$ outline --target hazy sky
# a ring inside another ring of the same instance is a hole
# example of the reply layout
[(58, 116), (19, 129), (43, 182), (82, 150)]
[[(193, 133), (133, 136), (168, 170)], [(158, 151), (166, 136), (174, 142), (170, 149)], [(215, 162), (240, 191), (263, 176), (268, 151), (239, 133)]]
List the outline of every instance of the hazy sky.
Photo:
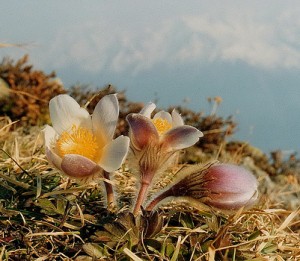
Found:
[(249, 142), (267, 152), (276, 149), (300, 151), (300, 1), (225, 1), (175, 1), (137, 1), (101, 1), (97, 0), (81, 1), (21, 1), (11, 0), (1, 2), (0, 31), (0, 42), (29, 44), (23, 48), (0, 48), (1, 57), (8, 56), (17, 59), (27, 52), (36, 69), (42, 69), (49, 73), (54, 70), (66, 86), (79, 83), (101, 86), (111, 82), (121, 90), (125, 89), (130, 100), (146, 102), (157, 98), (159, 107), (165, 108), (171, 105), (180, 105), (184, 99), (189, 100), (187, 106), (198, 111), (211, 112), (207, 102), (207, 97), (220, 96), (224, 99), (217, 113), (224, 116), (233, 115), (239, 125), (239, 129), (235, 137)]

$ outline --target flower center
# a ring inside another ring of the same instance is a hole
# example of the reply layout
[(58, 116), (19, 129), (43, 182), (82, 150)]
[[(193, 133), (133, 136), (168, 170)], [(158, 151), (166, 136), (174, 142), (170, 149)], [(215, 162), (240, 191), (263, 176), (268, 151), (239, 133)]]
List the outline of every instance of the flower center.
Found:
[(165, 119), (159, 118), (155, 118), (157, 119), (153, 119), (152, 121), (156, 128), (159, 134), (160, 135), (164, 134), (167, 131), (172, 128), (172, 124), (171, 124)]
[(77, 154), (85, 157), (95, 161), (99, 159), (100, 149), (96, 138), (91, 131), (85, 128), (73, 125), (70, 131), (64, 131), (56, 142), (56, 147), (58, 154), (62, 157), (68, 154)]

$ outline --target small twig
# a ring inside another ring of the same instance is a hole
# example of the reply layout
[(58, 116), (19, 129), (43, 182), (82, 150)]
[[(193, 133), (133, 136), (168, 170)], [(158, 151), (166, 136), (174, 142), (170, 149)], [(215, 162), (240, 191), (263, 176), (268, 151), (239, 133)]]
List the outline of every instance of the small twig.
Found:
[(84, 190), (90, 188), (94, 187), (92, 186), (80, 186), (82, 187), (78, 187), (70, 189), (65, 190), (53, 191), (43, 194), (40, 198), (44, 198), (55, 195), (65, 194), (72, 193)]
[(9, 153), (2, 149), (0, 149), (0, 150), (6, 154), (19, 168), (23, 171), (23, 173), (27, 174), (29, 176), (31, 175), (22, 167), (21, 166)]
[(142, 261), (142, 259), (140, 258), (132, 252), (132, 251), (125, 247), (123, 251), (123, 252), (133, 260), (136, 261)]
[(68, 216), (68, 214), (70, 210), (69, 205), (71, 204), (69, 203), (71, 202), (67, 201), (65, 208), (64, 214), (62, 220), (61, 219), (61, 223), (59, 227), (60, 228), (62, 228), (63, 227), (66, 220)]
[(109, 90), (111, 87), (110, 83), (107, 88), (104, 90), (102, 90), (95, 94), (87, 101), (83, 107), (86, 109), (91, 102), (98, 96), (102, 93)]
[(24, 95), (22, 96), (27, 96), (36, 100), (41, 101), (47, 104), (48, 104), (49, 101), (48, 101), (44, 99), (42, 99), (38, 97), (27, 92), (16, 90), (10, 89), (10, 92), (17, 94)]
[(15, 185), (23, 188), (28, 189), (30, 188), (30, 185), (22, 182), (20, 182), (5, 175), (4, 174), (0, 173), (0, 177), (11, 183)]
[(20, 121), (21, 120), (15, 120), (17, 121), (10, 122), (6, 125), (1, 128), (0, 131), (1, 132), (5, 130), (7, 128)]
[(27, 237), (44, 236), (66, 236), (71, 235), (79, 237), (79, 236), (76, 235), (80, 234), (80, 231), (75, 231), (71, 232), (44, 232), (34, 233), (30, 233), (24, 236)]
[(24, 44), (18, 44), (4, 43), (0, 43), (0, 48), (15, 47), (23, 47), (26, 45)]

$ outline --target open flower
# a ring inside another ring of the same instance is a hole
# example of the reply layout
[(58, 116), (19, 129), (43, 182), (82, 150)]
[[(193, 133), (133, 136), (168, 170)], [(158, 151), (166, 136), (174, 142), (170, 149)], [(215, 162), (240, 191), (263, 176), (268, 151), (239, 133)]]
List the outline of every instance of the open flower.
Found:
[(129, 138), (121, 136), (113, 140), (119, 112), (119, 107), (116, 95), (108, 95), (102, 98), (96, 106), (91, 116), (86, 109), (81, 107), (75, 100), (66, 94), (55, 96), (49, 103), (50, 115), (53, 127), (47, 125), (44, 130), (46, 153), (48, 160), (57, 168), (68, 176), (81, 182), (88, 182), (101, 175), (103, 170), (107, 173), (118, 169), (121, 165), (127, 154), (129, 145)]
[(176, 110), (172, 110), (172, 114), (164, 111), (161, 111), (155, 114), (153, 118), (151, 118), (151, 114), (156, 107), (154, 103), (150, 103), (139, 113), (128, 114), (127, 119), (130, 129), (129, 133), (131, 142), (131, 148), (139, 166), (141, 187), (133, 214), (137, 214), (146, 195), (148, 188), (152, 181), (154, 176), (171, 162), (170, 160), (175, 153), (182, 149), (192, 146), (203, 136), (202, 132), (191, 126), (185, 125), (181, 116)]
[(184, 178), (172, 185), (159, 195), (147, 206), (147, 210), (151, 210), (161, 201), (169, 197), (185, 197), (195, 199), (204, 204), (223, 210), (235, 210), (244, 207), (249, 207), (255, 202), (258, 196), (258, 187), (257, 180), (251, 172), (242, 167), (231, 164), (221, 164), (217, 163), (200, 169), (194, 166), (184, 169), (182, 174), (186, 173)]

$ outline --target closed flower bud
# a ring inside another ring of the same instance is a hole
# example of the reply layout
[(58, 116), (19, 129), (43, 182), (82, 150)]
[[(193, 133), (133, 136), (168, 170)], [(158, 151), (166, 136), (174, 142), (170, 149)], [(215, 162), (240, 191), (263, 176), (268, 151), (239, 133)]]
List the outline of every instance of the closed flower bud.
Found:
[(251, 172), (242, 167), (231, 164), (215, 164), (201, 169), (193, 167), (184, 170), (185, 173), (190, 172), (187, 175), (175, 184), (170, 187), (157, 197), (148, 205), (147, 210), (151, 210), (160, 201), (168, 197), (189, 197), (200, 201), (200, 202), (218, 209), (227, 210), (235, 210), (244, 207), (251, 206), (256, 201), (258, 194), (258, 187), (257, 180)]
[(256, 179), (254, 175), (249, 171), (242, 167), (230, 164), (220, 164), (212, 166), (208, 169), (204, 176), (205, 183), (204, 187), (209, 193), (208, 198), (203, 202), (209, 205), (222, 209), (236, 209), (240, 208), (244, 206), (251, 206), (256, 200), (258, 196), (258, 184)]

